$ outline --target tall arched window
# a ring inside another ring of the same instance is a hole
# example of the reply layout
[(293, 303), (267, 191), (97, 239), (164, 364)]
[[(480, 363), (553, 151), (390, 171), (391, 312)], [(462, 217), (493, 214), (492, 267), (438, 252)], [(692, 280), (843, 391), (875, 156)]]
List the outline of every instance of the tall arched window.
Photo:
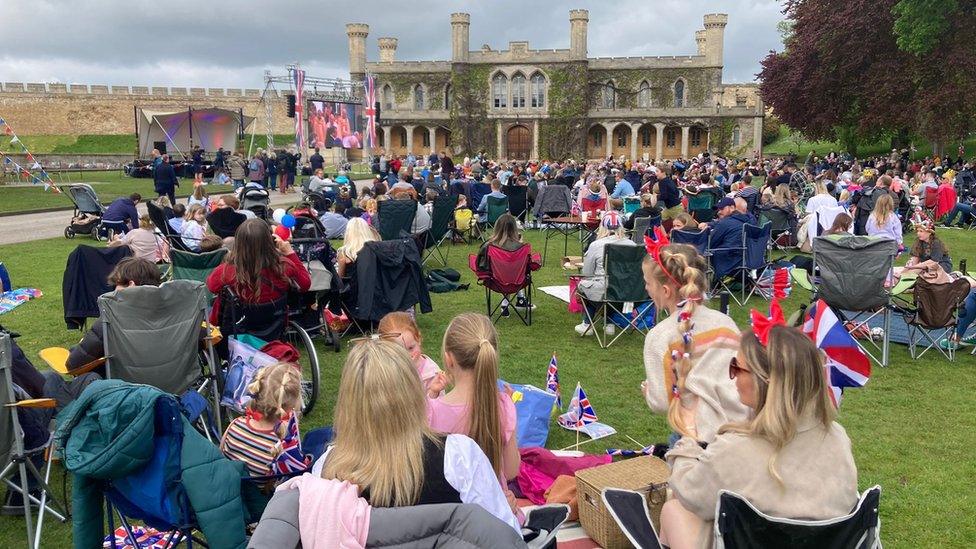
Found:
[(520, 73), (516, 73), (513, 77), (511, 82), (512, 94), (512, 106), (515, 108), (524, 108), (526, 104), (526, 78)]
[(640, 85), (638, 93), (638, 108), (650, 108), (652, 103), (651, 96), (651, 90), (650, 86), (647, 81), (643, 81)]
[(444, 98), (443, 102), (445, 110), (451, 110), (452, 94), (452, 90), (450, 84), (445, 85)]
[(392, 88), (388, 83), (383, 89), (382, 94), (382, 100), (384, 109), (392, 110), (394, 106), (394, 96)]
[(414, 89), (414, 110), (425, 110), (424, 91), (422, 86), (418, 84)]
[(684, 106), (685, 100), (684, 94), (684, 90), (685, 86), (684, 81), (679, 79), (674, 85), (674, 106), (679, 108)]
[(493, 106), (496, 108), (503, 108), (507, 107), (508, 103), (507, 97), (508, 93), (507, 79), (503, 74), (499, 73), (493, 78), (492, 85)]
[(539, 73), (535, 73), (531, 78), (531, 107), (538, 108), (544, 107), (545, 77)]
[(604, 87), (603, 92), (603, 108), (609, 109), (613, 109), (615, 106), (615, 93), (614, 84), (611, 82), (607, 82)]
[(732, 133), (732, 146), (736, 147), (740, 146), (741, 138), (740, 126), (734, 126)]

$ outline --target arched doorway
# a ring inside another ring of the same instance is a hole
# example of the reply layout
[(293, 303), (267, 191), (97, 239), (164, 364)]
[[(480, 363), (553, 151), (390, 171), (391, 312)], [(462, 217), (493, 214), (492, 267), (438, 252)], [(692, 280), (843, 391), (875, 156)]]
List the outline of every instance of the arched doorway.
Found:
[(606, 131), (601, 125), (595, 125), (589, 129), (587, 137), (587, 157), (591, 159), (606, 158), (606, 146), (605, 142), (606, 136)]
[(516, 125), (508, 129), (506, 143), (507, 158), (513, 160), (528, 160), (531, 149), (531, 138), (529, 129), (521, 125)]

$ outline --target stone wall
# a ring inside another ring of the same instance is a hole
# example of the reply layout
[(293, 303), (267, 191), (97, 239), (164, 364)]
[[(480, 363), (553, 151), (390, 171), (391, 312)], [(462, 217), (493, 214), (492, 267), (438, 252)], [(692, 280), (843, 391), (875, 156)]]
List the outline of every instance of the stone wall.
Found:
[[(253, 89), (179, 88), (132, 86), (77, 85), (5, 82), (0, 89), (0, 114), (20, 135), (126, 134), (135, 132), (134, 107), (153, 110), (178, 110), (190, 107), (217, 107), (232, 110), (243, 109), (244, 115), (256, 117), (256, 133), (265, 134), (265, 109), (260, 100), (262, 90)], [(286, 104), (283, 96), (274, 98), (274, 134), (287, 134), (294, 131), (294, 121), (286, 117)]]

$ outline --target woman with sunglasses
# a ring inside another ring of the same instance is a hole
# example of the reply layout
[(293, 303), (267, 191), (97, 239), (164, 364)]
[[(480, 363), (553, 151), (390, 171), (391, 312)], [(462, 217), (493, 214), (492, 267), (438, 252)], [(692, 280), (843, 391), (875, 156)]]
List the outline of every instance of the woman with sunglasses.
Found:
[[(719, 490), (730, 490), (746, 498), (761, 512), (778, 517), (818, 520), (847, 515), (858, 500), (857, 473), (848, 436), (843, 428), (834, 421), (836, 411), (827, 392), (822, 355), (809, 338), (797, 330), (780, 325), (761, 327), (742, 333), (739, 351), (729, 364), (729, 377), (733, 379), (741, 402), (753, 410), (752, 419), (723, 426), (714, 440), (703, 449), (694, 431), (681, 438), (666, 456), (672, 471), (669, 481), (674, 497), (665, 504), (661, 516), (661, 541), (673, 549), (712, 546), (712, 530)], [(680, 407), (685, 426), (694, 426), (695, 409)]]

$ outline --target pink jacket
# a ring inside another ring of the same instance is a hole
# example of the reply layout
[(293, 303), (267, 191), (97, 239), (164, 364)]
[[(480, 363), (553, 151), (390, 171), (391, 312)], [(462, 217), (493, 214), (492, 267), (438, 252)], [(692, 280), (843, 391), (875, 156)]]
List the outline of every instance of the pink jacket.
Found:
[(360, 498), (358, 487), (345, 481), (328, 480), (306, 473), (298, 477), (292, 478), (279, 486), (276, 490), (298, 489), (300, 493), (299, 498), (299, 529), (303, 549), (329, 549), (333, 548), (348, 549), (365, 547), (369, 529), (371, 508), (364, 498)]

